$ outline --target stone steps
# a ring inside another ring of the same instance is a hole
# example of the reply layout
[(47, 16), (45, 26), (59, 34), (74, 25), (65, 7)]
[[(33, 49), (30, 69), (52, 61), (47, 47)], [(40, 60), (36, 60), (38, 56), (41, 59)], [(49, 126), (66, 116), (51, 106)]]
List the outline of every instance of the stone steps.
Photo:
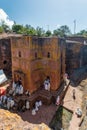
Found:
[(35, 102), (41, 100), (45, 105), (46, 103), (46, 105), (51, 103), (52, 96), (50, 92), (45, 90), (41, 90), (36, 93), (32, 94), (29, 98), (31, 108), (34, 106)]
[(33, 108), (36, 101), (40, 101), (41, 100), (43, 104), (48, 105), (52, 103), (53, 102), (54, 104), (58, 95), (62, 95), (64, 88), (64, 84), (62, 84), (60, 88), (56, 91), (48, 91), (44, 89), (37, 90), (36, 92), (32, 94), (28, 97), (28, 96), (23, 95), (19, 97), (18, 96), (18, 100), (22, 99), (23, 100), (29, 100), (30, 104), (30, 109), (32, 109)]

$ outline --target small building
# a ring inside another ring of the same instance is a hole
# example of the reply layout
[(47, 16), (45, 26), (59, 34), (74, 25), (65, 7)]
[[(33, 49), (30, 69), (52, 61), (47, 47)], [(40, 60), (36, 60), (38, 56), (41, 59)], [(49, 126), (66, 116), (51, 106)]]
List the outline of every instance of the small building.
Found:
[(51, 90), (57, 90), (63, 80), (63, 76), (65, 72), (65, 39), (56, 37), (46, 37), (40, 38), (36, 36), (20, 36), (18, 37), (11, 37), (11, 43), (12, 61), (12, 73), (13, 79), (14, 81), (18, 81), (20, 78), (21, 80), (25, 90), (29, 90), (31, 93), (35, 91), (41, 87), (43, 87), (43, 83), (47, 76), (50, 80)]

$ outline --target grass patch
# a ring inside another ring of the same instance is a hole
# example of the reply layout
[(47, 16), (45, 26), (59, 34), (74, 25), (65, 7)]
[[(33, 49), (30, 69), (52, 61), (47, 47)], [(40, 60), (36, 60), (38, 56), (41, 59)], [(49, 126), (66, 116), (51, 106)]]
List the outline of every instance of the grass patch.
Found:
[(72, 113), (63, 107), (61, 105), (56, 112), (56, 113), (53, 118), (49, 125), (49, 126), (55, 130), (61, 130), (59, 129), (64, 128), (64, 130), (68, 130), (69, 124), (70, 121), (72, 117)]

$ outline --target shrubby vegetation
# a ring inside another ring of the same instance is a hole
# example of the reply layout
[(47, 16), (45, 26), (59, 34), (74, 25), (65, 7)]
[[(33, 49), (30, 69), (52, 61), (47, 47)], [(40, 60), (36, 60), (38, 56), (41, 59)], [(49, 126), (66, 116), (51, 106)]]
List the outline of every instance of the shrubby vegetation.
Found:
[[(45, 37), (54, 36), (58, 36), (63, 37), (67, 36), (72, 35), (72, 34), (68, 26), (66, 25), (61, 26), (58, 28), (54, 30), (53, 31), (53, 32), (50, 30), (49, 29), (46, 31), (42, 28), (38, 26), (39, 27), (35, 28), (28, 24), (24, 25), (16, 24), (16, 23), (15, 21), (13, 25), (11, 29), (8, 25), (7, 26), (3, 20), (0, 25), (0, 33), (4, 33), (2, 32), (9, 33), (23, 34), (26, 35), (36, 35), (40, 37), (45, 36)], [(87, 36), (87, 30), (82, 30), (76, 34), (75, 35)]]
[(28, 25), (28, 24), (24, 26), (22, 25), (14, 24), (12, 28), (12, 31), (18, 34), (26, 34), (31, 35), (44, 36), (48, 37), (49, 36), (53, 36), (51, 35), (55, 36), (59, 36), (58, 35), (62, 37), (68, 35), (72, 34), (71, 33), (69, 27), (66, 25), (62, 26), (59, 28), (53, 31), (53, 32), (52, 34), (51, 30), (48, 30), (46, 31), (42, 28), (38, 26), (36, 29), (30, 25)]

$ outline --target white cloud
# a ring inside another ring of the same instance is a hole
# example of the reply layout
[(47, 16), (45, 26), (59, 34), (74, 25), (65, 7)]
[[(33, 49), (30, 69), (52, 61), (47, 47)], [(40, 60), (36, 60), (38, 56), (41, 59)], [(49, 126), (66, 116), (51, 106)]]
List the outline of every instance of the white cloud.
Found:
[(59, 24), (58, 23), (56, 27), (59, 28), (62, 26)]
[(13, 27), (11, 26), (15, 23), (13, 21), (9, 19), (9, 17), (4, 10), (0, 8), (0, 24), (3, 20), (5, 23), (6, 24), (10, 27)]

